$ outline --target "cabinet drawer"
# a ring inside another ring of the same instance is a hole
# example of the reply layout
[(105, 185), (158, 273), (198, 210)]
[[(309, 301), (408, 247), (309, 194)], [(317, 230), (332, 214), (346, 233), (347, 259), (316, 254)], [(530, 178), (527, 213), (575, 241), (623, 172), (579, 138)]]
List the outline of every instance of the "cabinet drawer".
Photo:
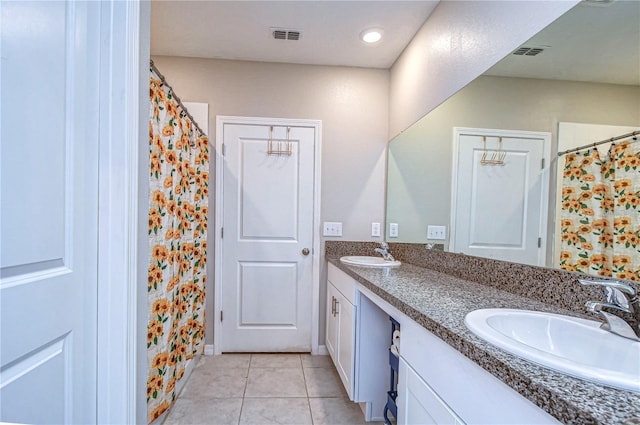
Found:
[(355, 305), (355, 298), (356, 284), (355, 280), (342, 271), (332, 264), (328, 263), (328, 279), (345, 298), (353, 305)]
[(402, 387), (399, 391), (399, 398), (402, 404), (399, 408), (402, 412), (399, 418), (399, 423), (409, 425), (425, 424), (444, 425), (459, 425), (463, 423), (425, 381), (421, 379), (415, 371), (402, 359), (400, 362), (400, 382)]

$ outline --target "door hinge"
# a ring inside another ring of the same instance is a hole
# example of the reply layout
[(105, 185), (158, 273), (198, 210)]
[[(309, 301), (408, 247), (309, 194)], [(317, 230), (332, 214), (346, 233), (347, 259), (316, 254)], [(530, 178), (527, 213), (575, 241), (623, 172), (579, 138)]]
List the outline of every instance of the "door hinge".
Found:
[(223, 320), (223, 312), (221, 309), (220, 314), (220, 322), (224, 321)]
[(223, 143), (222, 146), (222, 156), (225, 156), (226, 154), (226, 144)]
[(538, 239), (538, 248), (541, 248), (542, 240), (542, 239), (540, 236)]
[(220, 232), (221, 236), (221, 240), (223, 238), (224, 234), (223, 228), (222, 227)]
[(545, 167), (545, 158), (542, 158), (541, 161), (541, 169), (544, 169)]

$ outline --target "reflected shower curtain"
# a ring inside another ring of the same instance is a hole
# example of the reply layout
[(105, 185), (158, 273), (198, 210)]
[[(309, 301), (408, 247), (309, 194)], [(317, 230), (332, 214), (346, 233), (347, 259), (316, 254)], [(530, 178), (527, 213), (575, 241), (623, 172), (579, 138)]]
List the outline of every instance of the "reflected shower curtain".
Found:
[(176, 383), (184, 376), (186, 361), (203, 352), (205, 323), (204, 318), (207, 210), (208, 206), (208, 139), (203, 135), (196, 136), (196, 130), (180, 105), (175, 101), (170, 87), (162, 83), (160, 77), (151, 70), (150, 87), (150, 116), (149, 127), (150, 149), (150, 173), (149, 234), (150, 260), (148, 272), (148, 305), (149, 315), (147, 341), (148, 353), (148, 375), (147, 388), (148, 422), (152, 422), (171, 406), (176, 397), (175, 390)]
[(616, 144), (612, 144), (605, 159), (601, 160), (598, 152), (595, 148), (567, 155), (563, 175), (563, 181), (561, 211), (561, 239), (560, 268), (581, 273), (632, 280), (640, 280), (640, 159), (637, 145), (628, 140)]

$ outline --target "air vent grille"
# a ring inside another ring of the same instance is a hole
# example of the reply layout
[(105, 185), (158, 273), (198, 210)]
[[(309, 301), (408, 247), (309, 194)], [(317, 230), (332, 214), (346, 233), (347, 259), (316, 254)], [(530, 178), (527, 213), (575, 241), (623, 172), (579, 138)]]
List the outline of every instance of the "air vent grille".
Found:
[(544, 50), (543, 48), (535, 47), (522, 47), (513, 52), (514, 55), (527, 56), (535, 56), (543, 52)]
[(588, 6), (605, 7), (610, 5), (616, 1), (617, 0), (582, 0), (580, 3), (581, 6)]
[(301, 37), (301, 32), (298, 30), (287, 29), (277, 28), (271, 28), (271, 32), (274, 39), (281, 40), (285, 40), (298, 41)]

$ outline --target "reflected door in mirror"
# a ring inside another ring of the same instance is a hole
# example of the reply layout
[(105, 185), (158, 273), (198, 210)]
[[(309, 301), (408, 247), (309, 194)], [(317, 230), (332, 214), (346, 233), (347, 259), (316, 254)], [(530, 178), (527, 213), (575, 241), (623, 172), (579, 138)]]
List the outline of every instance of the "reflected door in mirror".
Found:
[(455, 170), (452, 206), (452, 220), (451, 251), (478, 256), (534, 265), (545, 265), (545, 240), (548, 196), (548, 174), (544, 165), (549, 163), (550, 133), (455, 128), (454, 133), (455, 152), (454, 163)]

